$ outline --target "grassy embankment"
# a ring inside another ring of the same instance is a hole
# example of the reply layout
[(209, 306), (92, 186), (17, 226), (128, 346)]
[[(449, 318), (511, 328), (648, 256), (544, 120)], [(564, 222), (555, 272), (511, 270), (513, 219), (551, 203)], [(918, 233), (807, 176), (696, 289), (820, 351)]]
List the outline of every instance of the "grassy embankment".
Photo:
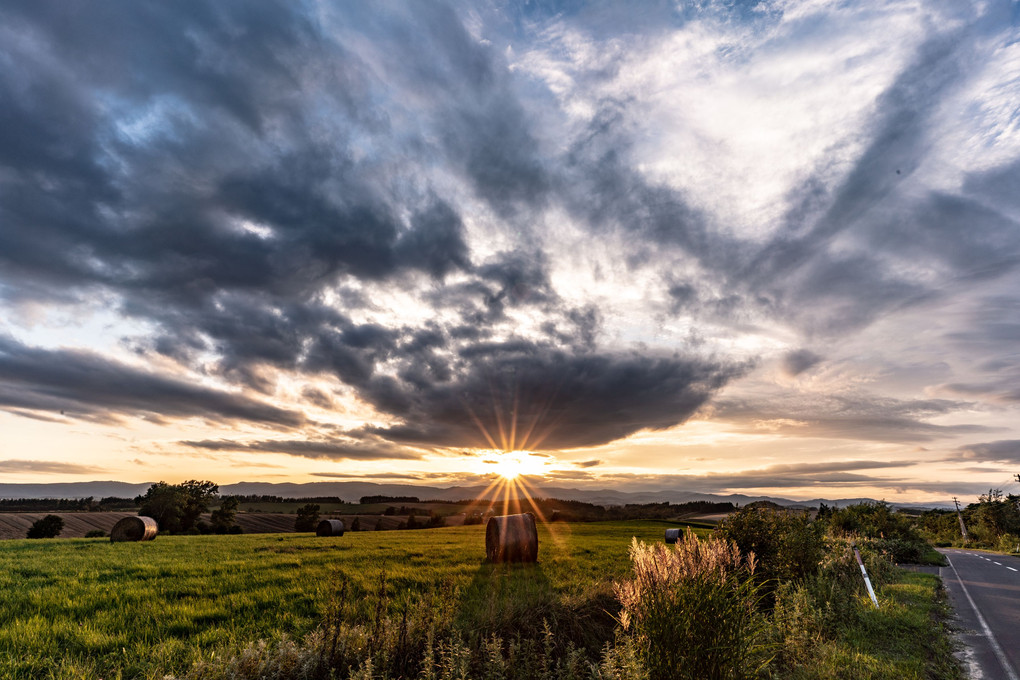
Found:
[[(422, 531), (349, 533), (340, 539), (319, 539), (305, 534), (281, 535), (162, 537), (153, 543), (111, 544), (104, 540), (10, 541), (0, 546), (0, 678), (162, 678), (165, 673), (185, 674), (195, 663), (233, 655), (261, 639), (276, 643), (285, 637), (299, 641), (340, 612), (345, 620), (362, 622), (370, 638), (372, 621), (395, 621), (432, 610), (446, 610), (456, 635), (466, 640), (481, 634), (507, 641), (548, 627), (547, 643), (574, 645), (588, 654), (576, 656), (587, 678), (602, 646), (618, 635), (612, 582), (627, 578), (632, 567), (627, 552), (632, 535), (649, 542), (661, 541), (664, 522), (557, 524), (540, 527), (540, 564), (499, 568), (483, 563), (484, 528), (479, 525)], [(898, 572), (879, 592), (883, 608), (876, 613), (861, 602), (855, 625), (837, 640), (818, 641), (785, 639), (783, 645), (804, 644), (813, 651), (781, 669), (783, 678), (952, 678), (944, 640), (932, 624), (938, 608), (935, 577)], [(378, 597), (384, 573), (386, 597)]]

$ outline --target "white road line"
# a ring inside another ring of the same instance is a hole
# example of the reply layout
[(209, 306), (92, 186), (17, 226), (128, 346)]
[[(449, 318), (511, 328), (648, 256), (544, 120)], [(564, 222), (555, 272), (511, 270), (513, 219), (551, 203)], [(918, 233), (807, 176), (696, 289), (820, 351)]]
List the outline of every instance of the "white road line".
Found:
[(1010, 680), (1020, 680), (1017, 675), (1010, 665), (1008, 660), (990, 628), (975, 603), (952, 562), (947, 555), (947, 560), (955, 575), (960, 585), (962, 590), (972, 607), (980, 625), (1003, 669)]
[(1012, 571), (1017, 572), (1018, 570), (1012, 567), (1008, 567), (1008, 565), (1006, 568)]
[(1002, 564), (998, 562), (993, 562), (993, 564), (1000, 566), (1002, 566)]

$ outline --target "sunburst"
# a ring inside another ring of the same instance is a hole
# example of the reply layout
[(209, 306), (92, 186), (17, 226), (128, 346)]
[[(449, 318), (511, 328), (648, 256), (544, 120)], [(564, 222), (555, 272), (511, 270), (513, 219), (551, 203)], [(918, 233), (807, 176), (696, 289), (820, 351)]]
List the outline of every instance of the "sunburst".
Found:
[[(492, 510), (495, 505), (504, 515), (532, 511), (540, 522), (548, 521), (536, 501), (536, 490), (528, 477), (540, 477), (548, 468), (548, 459), (527, 449), (538, 448), (555, 425), (551, 422), (539, 427), (549, 412), (552, 399), (548, 399), (533, 410), (528, 422), (520, 423), (520, 402), (518, 393), (515, 389), (509, 413), (504, 412), (501, 401), (493, 389), (492, 397), (493, 419), (496, 431), (490, 431), (469, 402), (464, 403), (466, 410), (491, 448), (478, 452), (496, 476), (478, 498), (478, 502), (489, 502)], [(554, 533), (553, 540), (559, 542)]]
[(524, 451), (510, 451), (506, 452), (492, 452), (486, 462), (493, 466), (493, 470), (500, 476), (508, 480), (512, 480), (522, 475), (541, 475), (544, 467), (544, 462), (534, 454)]

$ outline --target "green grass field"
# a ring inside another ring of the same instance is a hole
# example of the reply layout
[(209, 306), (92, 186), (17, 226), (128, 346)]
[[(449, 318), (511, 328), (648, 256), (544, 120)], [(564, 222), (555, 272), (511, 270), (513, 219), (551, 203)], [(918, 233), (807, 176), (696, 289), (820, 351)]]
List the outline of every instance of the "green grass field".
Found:
[(357, 616), (370, 617), (371, 597), (383, 572), (394, 595), (388, 606), (394, 608), (434, 596), (440, 590), (456, 595), (463, 613), (492, 607), (491, 592), (507, 592), (522, 605), (516, 615), (511, 607), (505, 615), (554, 616), (553, 604), (609, 591), (610, 583), (629, 574), (628, 546), (632, 536), (648, 541), (661, 541), (665, 522), (621, 522), (617, 523), (539, 525), (539, 565), (506, 569), (484, 564), (484, 526), (474, 526), (415, 531), (349, 532), (339, 539), (319, 538), (307, 534), (219, 536), (167, 536), (148, 543), (111, 543), (101, 539), (5, 541), (0, 545), (0, 678), (159, 678), (165, 672), (184, 672), (194, 661), (225, 653), (254, 640), (301, 636), (319, 624), (341, 577), (348, 579), (362, 609)]
[[(631, 538), (660, 543), (667, 521), (619, 522), (539, 525), (540, 552), (538, 565), (493, 566), (484, 562), (484, 526), (473, 526), (411, 531), (355, 532), (336, 539), (297, 534), (210, 536), (163, 536), (154, 542), (112, 544), (102, 539), (0, 541), (0, 680), (101, 680), (156, 679), (187, 674), (196, 662), (215, 663), (259, 642), (299, 641), (341, 610), (344, 621), (371, 629), (373, 620), (398, 621), (409, 612), (442, 611), (459, 631), (510, 640), (519, 633), (552, 630), (558, 639), (597, 653), (614, 635), (618, 607), (611, 584), (632, 575), (628, 550)], [(958, 678), (942, 621), (936, 577), (897, 571), (894, 580), (879, 589), (884, 608), (877, 612), (862, 598), (858, 616), (843, 636), (814, 642), (800, 651), (791, 647), (791, 661), (770, 678)], [(385, 576), (386, 597), (378, 597)]]

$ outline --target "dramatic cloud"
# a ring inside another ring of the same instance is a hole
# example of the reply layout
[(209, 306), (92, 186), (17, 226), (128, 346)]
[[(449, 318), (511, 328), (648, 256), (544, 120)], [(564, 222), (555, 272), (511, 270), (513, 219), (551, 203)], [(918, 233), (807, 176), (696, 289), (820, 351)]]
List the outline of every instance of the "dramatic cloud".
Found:
[(306, 420), (300, 412), (275, 407), (238, 394), (203, 388), (180, 380), (140, 370), (82, 351), (49, 351), (27, 347), (7, 338), (0, 337), (0, 405), (88, 419), (111, 420), (118, 414), (138, 415), (159, 420), (171, 417), (198, 417), (221, 421), (243, 420), (290, 428), (304, 425)]
[[(750, 456), (779, 439), (817, 441), (819, 457), (846, 460), (846, 441), (898, 458), (898, 445), (930, 444), (934, 461), (960, 446), (959, 437), (997, 431), (1016, 434), (1020, 289), (1020, 211), (1015, 93), (1020, 85), (1020, 28), (1009, 0), (844, 3), (808, 0), (653, 5), (502, 2), (478, 7), (416, 2), (375, 5), (111, 2), (82, 8), (43, 0), (0, 8), (0, 410), (24, 432), (19, 447), (47, 426), (82, 439), (137, 417), (170, 428), (201, 420), (208, 429), (148, 439), (158, 449), (169, 439), (186, 451), (289, 455), (301, 460), (413, 461), (416, 480), (463, 448), (575, 449), (616, 444), (623, 448), (565, 456), (577, 462), (556, 473), (631, 483), (611, 475), (655, 462), (628, 448), (629, 437), (675, 437), (694, 420), (709, 422), (717, 439), (738, 438)], [(803, 484), (865, 483), (868, 472), (840, 468)]]
[(746, 368), (679, 359), (636, 356), (574, 355), (541, 347), (515, 344), (508, 346), (475, 347), (469, 373), (446, 383), (403, 392), (392, 379), (379, 383), (372, 402), (391, 404), (389, 411), (399, 415), (404, 425), (372, 430), (375, 434), (403, 441), (453, 446), (467, 444), (484, 448), (513, 449), (555, 449), (597, 445), (616, 440), (643, 429), (666, 429), (685, 421), (729, 380), (741, 374)]

